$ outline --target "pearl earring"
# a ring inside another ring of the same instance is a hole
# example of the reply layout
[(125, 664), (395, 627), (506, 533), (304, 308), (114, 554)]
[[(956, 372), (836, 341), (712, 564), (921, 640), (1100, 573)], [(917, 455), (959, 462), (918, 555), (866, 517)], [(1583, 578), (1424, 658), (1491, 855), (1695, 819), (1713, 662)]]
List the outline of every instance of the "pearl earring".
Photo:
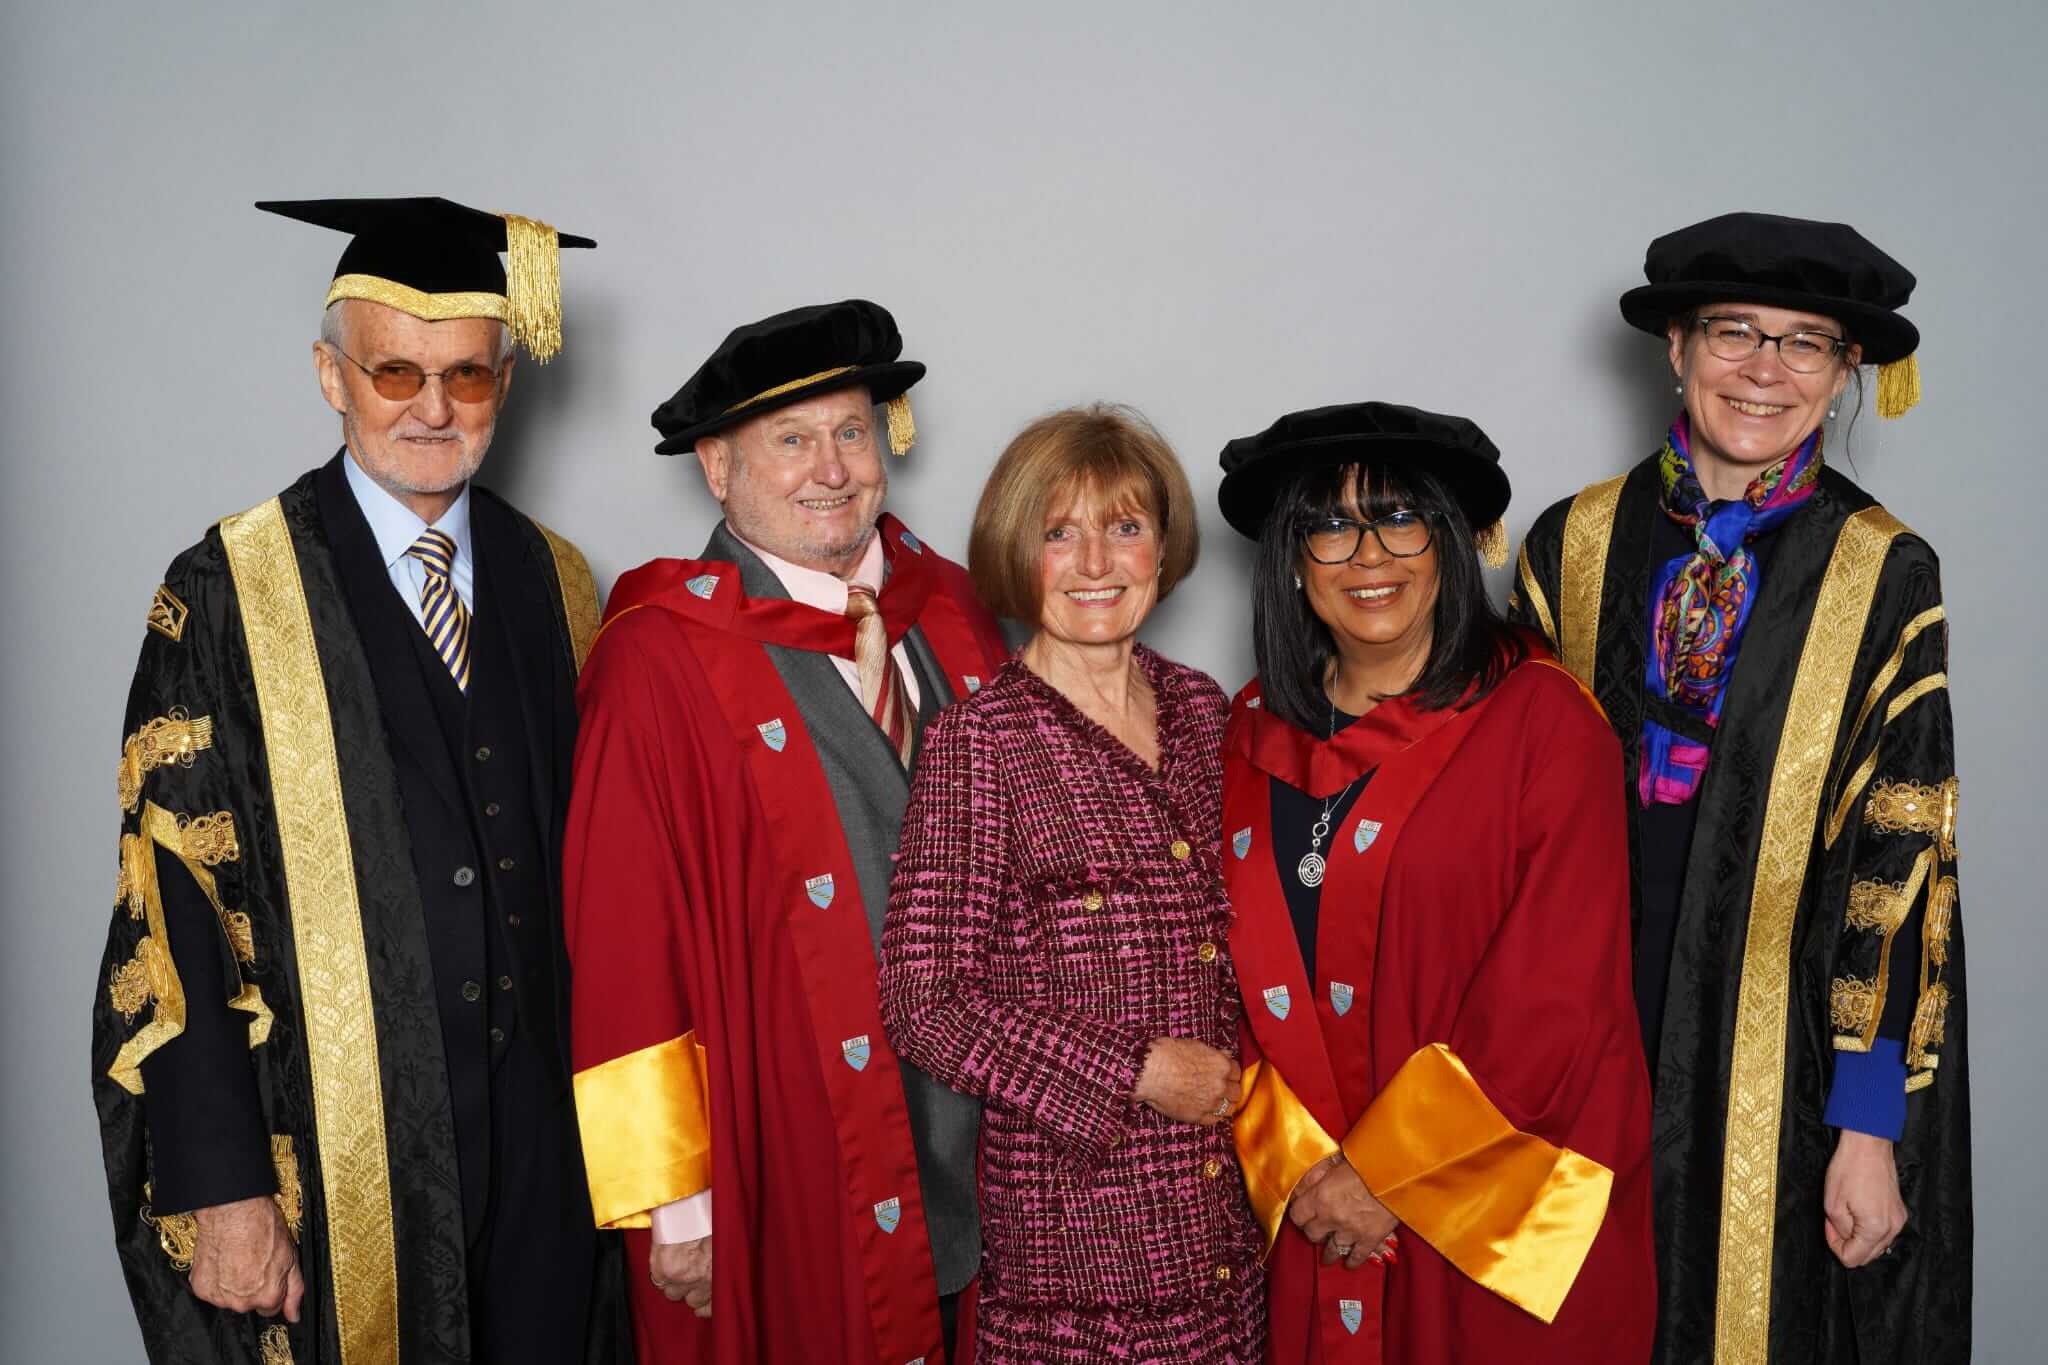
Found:
[(1674, 394), (1678, 396), (1683, 396), (1684, 392), (1684, 384), (1681, 382), (1674, 385)]
[(1827, 416), (1830, 421), (1835, 420), (1838, 416), (1838, 407), (1831, 405), (1827, 412)]
[(1302, 589), (1303, 585), (1303, 580), (1297, 572), (1293, 577), (1293, 585), (1296, 590)]

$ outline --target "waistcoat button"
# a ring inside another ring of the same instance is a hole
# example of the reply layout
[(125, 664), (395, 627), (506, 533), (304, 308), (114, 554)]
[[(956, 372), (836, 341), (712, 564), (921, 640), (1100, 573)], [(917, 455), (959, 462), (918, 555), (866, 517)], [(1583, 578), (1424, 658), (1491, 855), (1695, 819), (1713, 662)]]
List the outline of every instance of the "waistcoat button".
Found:
[(457, 868), (452, 875), (452, 879), (454, 886), (466, 888), (473, 884), (476, 879), (475, 869), (465, 865)]
[(475, 981), (466, 981), (461, 988), (462, 997), (465, 1001), (474, 1002), (480, 998), (482, 992), (480, 984)]

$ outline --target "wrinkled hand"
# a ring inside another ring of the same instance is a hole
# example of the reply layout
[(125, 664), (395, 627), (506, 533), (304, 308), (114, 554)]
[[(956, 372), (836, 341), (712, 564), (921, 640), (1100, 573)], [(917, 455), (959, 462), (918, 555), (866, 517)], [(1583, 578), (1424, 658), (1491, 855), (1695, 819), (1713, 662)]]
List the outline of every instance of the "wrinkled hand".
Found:
[(1208, 1127), (1226, 1119), (1239, 1100), (1242, 1074), (1238, 1062), (1225, 1053), (1193, 1039), (1161, 1037), (1152, 1041), (1132, 1097), (1171, 1119)]
[(1311, 1242), (1322, 1244), (1322, 1261), (1330, 1265), (1342, 1260), (1349, 1269), (1358, 1269), (1370, 1261), (1394, 1255), (1386, 1244), (1399, 1222), (1371, 1193), (1341, 1152), (1314, 1167), (1300, 1182), (1289, 1205), (1289, 1218)]
[(1907, 1222), (1907, 1212), (1899, 1190), (1892, 1141), (1845, 1129), (1840, 1132), (1837, 1146), (1826, 1173), (1824, 1185), (1824, 1235), (1829, 1248), (1846, 1268), (1857, 1268), (1884, 1254)]
[(668, 1300), (684, 1302), (701, 1318), (711, 1317), (712, 1239), (709, 1235), (700, 1239), (680, 1243), (652, 1245), (650, 1256), (650, 1275), (654, 1285)]
[(197, 1232), (190, 1279), (191, 1291), (204, 1302), (231, 1311), (273, 1316), (281, 1311), (288, 1321), (298, 1323), (305, 1286), (294, 1247), (274, 1199), (266, 1195), (195, 1210)]

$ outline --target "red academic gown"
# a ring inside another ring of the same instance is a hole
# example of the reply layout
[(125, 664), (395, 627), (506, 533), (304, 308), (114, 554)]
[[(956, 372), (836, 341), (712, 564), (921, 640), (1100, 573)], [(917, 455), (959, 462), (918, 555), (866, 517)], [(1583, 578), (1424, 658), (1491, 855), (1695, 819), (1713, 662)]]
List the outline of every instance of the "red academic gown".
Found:
[[(852, 620), (788, 601), (749, 600), (732, 563), (658, 560), (620, 578), (579, 688), (581, 723), (565, 858), (565, 920), (574, 973), (574, 1078), (597, 1222), (645, 1230), (650, 1208), (713, 1188), (713, 1316), (703, 1320), (653, 1290), (646, 1273), (649, 1233), (627, 1233), (642, 1362), (808, 1360), (894, 1364), (943, 1358), (934, 1278), (900, 1073), (880, 1022), (870, 927), (828, 784), (803, 720), (763, 645), (772, 643), (853, 656)], [(1006, 650), (993, 620), (976, 602), (966, 574), (883, 518), (891, 571), (878, 600), (892, 643), (917, 626), (957, 696), (994, 674)]]
[[(1270, 1235), (1271, 1362), (1312, 1362), (1630, 1362), (1647, 1358), (1655, 1312), (1648, 1147), (1650, 1098), (1630, 992), (1627, 849), (1617, 747), (1600, 714), (1569, 676), (1542, 656), (1517, 665), (1486, 699), (1460, 710), (1423, 711), (1404, 699), (1385, 702), (1327, 742), (1264, 712), (1256, 681), (1236, 697), (1226, 742), (1225, 869), (1237, 921), (1231, 941), (1246, 1007), (1247, 1100), (1235, 1127), (1253, 1203)], [(1401, 1224), (1398, 1262), (1351, 1271), (1319, 1265), (1319, 1249), (1286, 1219), (1287, 1199), (1304, 1170), (1339, 1148)], [(1308, 981), (1272, 855), (1271, 778), (1323, 797), (1369, 770), (1374, 774), (1331, 839), (1317, 927), (1317, 980)]]

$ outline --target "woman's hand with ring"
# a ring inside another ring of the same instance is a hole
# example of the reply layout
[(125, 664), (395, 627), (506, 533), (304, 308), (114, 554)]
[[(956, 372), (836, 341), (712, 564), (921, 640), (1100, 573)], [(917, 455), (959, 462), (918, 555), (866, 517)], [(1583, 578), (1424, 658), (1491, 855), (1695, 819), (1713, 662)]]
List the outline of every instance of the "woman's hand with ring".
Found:
[(1237, 1101), (1241, 1085), (1241, 1068), (1231, 1055), (1192, 1039), (1161, 1037), (1151, 1043), (1132, 1097), (1170, 1119), (1209, 1127), (1227, 1118)]

